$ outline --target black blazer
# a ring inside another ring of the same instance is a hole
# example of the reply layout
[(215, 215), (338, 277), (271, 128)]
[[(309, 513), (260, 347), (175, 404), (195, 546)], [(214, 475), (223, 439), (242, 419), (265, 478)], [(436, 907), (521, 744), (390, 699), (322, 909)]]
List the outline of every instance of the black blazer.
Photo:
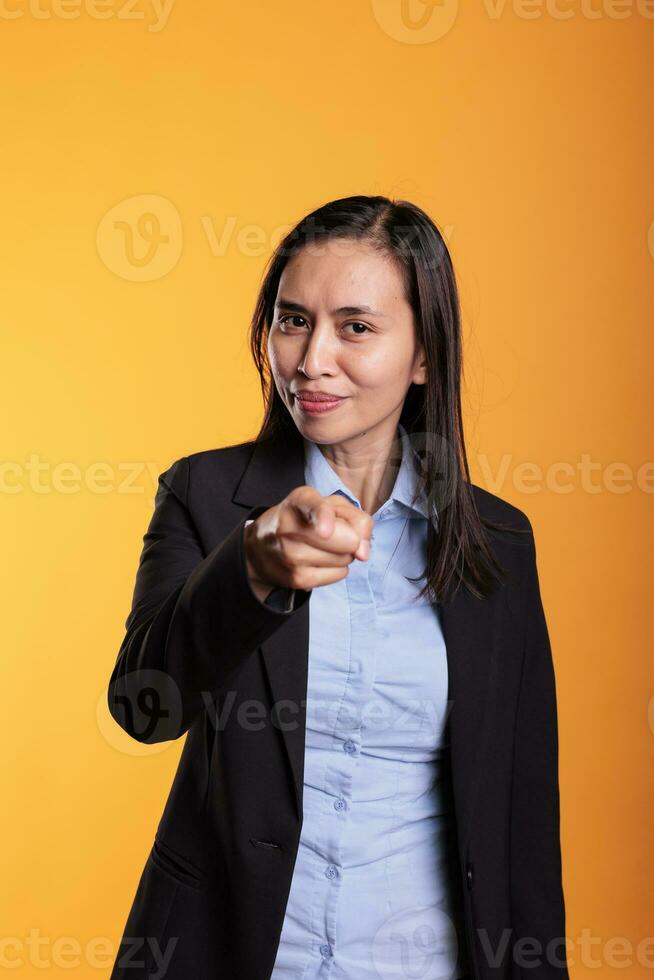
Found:
[[(139, 742), (159, 742), (187, 735), (175, 778), (139, 882), (111, 975), (112, 980), (158, 976), (173, 980), (269, 980), (276, 957), (301, 829), (310, 591), (297, 590), (295, 609), (287, 614), (259, 601), (248, 584), (242, 534), (245, 521), (278, 502), (305, 480), (300, 437), (284, 445), (250, 442), (182, 457), (160, 476), (154, 512), (144, 539), (131, 610), (109, 686), (108, 705), (117, 723)], [(449, 675), (450, 776), (455, 812), (460, 894), (471, 973), (478, 980), (568, 980), (559, 829), (557, 710), (553, 662), (540, 593), (533, 534), (527, 515), (507, 502), (473, 484), (474, 499), (480, 514), (528, 532), (490, 531), (491, 547), (508, 572), (505, 583), (482, 601), (462, 587), (452, 601), (438, 604), (446, 644)]]

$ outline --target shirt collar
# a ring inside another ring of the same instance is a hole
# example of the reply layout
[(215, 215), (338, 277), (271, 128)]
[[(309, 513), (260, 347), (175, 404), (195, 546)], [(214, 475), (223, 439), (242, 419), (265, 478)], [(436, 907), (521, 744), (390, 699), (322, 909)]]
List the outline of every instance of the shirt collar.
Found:
[[(402, 444), (402, 459), (390, 497), (379, 509), (384, 512), (395, 509), (409, 517), (427, 517), (429, 512), (426, 497), (423, 490), (413, 504), (412, 499), (417, 487), (417, 473), (411, 459), (418, 459), (411, 445), (410, 437), (403, 425), (399, 422), (398, 426)], [(317, 444), (303, 437), (305, 465), (305, 482), (316, 489), (323, 497), (336, 493), (344, 494), (355, 506), (361, 508), (361, 504), (350, 489), (344, 483), (325, 457)]]

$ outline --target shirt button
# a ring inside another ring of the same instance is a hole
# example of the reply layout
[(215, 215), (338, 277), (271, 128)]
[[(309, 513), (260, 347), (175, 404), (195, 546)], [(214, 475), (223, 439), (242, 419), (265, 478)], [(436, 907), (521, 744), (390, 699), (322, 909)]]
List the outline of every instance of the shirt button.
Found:
[(347, 805), (345, 800), (341, 798), (335, 800), (333, 805), (335, 810), (340, 811), (345, 810)]
[(343, 744), (343, 750), (347, 753), (352, 755), (356, 753), (357, 749), (356, 744), (352, 739), (347, 739)]
[(322, 956), (326, 958), (332, 956), (332, 950), (330, 944), (324, 944), (320, 946), (320, 952)]
[(336, 878), (338, 874), (338, 870), (335, 865), (331, 864), (326, 866), (325, 871), (325, 875), (328, 879), (332, 879)]

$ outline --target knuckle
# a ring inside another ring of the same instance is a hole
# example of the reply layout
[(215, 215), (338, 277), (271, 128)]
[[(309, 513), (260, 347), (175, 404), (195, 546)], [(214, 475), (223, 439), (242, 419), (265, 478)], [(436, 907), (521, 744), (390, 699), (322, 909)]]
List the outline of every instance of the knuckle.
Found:
[(292, 489), (286, 499), (293, 503), (297, 503), (301, 502), (305, 499), (307, 492), (310, 488), (305, 485), (299, 485)]

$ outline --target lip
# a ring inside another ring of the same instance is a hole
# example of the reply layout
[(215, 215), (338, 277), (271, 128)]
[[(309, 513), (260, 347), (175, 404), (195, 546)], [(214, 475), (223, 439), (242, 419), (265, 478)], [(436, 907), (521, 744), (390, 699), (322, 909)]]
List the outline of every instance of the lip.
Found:
[(319, 391), (320, 390), (315, 391), (308, 389), (299, 389), (293, 393), (295, 397), (299, 397), (309, 401), (331, 401), (341, 400), (346, 396), (336, 396), (335, 394)]
[(344, 397), (321, 396), (317, 399), (303, 397), (302, 392), (294, 394), (295, 400), (302, 412), (309, 414), (321, 414), (330, 411), (339, 406), (347, 399)]

